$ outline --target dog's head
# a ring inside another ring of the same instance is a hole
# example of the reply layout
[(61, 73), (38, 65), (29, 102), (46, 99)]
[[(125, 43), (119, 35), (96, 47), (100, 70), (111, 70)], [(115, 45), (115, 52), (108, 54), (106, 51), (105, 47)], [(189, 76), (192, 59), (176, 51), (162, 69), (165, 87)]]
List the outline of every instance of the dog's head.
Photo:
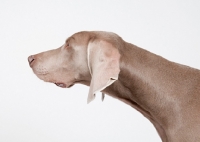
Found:
[[(68, 38), (64, 44), (60, 47), (56, 49), (29, 56), (28, 59), (29, 64), (33, 71), (37, 76), (39, 78), (47, 82), (55, 83), (59, 87), (67, 88), (72, 86), (76, 83), (81, 83), (90, 86), (88, 98), (88, 103), (94, 99), (94, 96), (97, 91), (101, 91), (118, 79), (119, 69), (119, 61), (120, 55), (117, 48), (113, 46), (113, 44), (107, 40), (109, 33), (101, 32), (101, 34), (94, 32), (81, 32), (75, 34)], [(103, 39), (101, 38), (106, 37)]]

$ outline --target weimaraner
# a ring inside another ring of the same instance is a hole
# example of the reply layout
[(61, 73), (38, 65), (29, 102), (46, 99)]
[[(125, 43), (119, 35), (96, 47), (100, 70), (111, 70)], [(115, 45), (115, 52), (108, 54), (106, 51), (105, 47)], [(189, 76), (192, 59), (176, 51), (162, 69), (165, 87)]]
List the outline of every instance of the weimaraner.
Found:
[(92, 31), (89, 32), (85, 31), (83, 32), (76, 33), (67, 39), (63, 45), (59, 48), (34, 55), (29, 56), (28, 59), (30, 66), (35, 74), (41, 79), (47, 82), (55, 83), (58, 87), (68, 88), (77, 83), (79, 83), (90, 86), (87, 102), (91, 102), (95, 97), (95, 93), (100, 91), (122, 101), (136, 109), (152, 122), (161, 138), (163, 142), (200, 142), (200, 71), (196, 69), (169, 61), (161, 57), (136, 46), (130, 43), (125, 42), (122, 38), (115, 34), (110, 32)]

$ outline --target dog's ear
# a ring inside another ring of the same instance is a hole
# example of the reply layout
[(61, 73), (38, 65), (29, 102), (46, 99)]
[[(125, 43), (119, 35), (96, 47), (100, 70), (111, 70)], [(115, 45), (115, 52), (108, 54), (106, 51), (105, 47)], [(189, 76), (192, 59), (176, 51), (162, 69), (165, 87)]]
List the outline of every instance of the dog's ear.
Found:
[(115, 47), (110, 43), (106, 41), (100, 40), (92, 40), (88, 45), (88, 66), (92, 77), (89, 91), (88, 98), (87, 102), (90, 103), (95, 97), (95, 93), (101, 91), (110, 85), (115, 81), (118, 79), (119, 71), (120, 73), (119, 63), (120, 55), (118, 49)]

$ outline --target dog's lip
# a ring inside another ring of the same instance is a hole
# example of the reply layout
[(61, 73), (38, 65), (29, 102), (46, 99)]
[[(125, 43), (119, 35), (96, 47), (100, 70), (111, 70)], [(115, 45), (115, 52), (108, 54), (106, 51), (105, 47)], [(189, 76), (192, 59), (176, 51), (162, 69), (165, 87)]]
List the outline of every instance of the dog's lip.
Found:
[(55, 82), (57, 83), (53, 83), (59, 87), (66, 88), (66, 84), (62, 83), (59, 83)]
[(73, 86), (75, 84), (71, 84), (67, 86), (65, 83), (61, 83), (55, 82), (57, 83), (53, 83), (59, 87), (64, 88), (69, 88)]

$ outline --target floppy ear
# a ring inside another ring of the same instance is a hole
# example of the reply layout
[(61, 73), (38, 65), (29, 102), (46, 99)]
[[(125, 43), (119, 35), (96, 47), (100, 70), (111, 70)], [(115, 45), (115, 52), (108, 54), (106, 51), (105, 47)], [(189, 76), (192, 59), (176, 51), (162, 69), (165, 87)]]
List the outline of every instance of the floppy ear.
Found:
[(101, 91), (110, 85), (115, 81), (118, 79), (119, 71), (120, 73), (119, 65), (120, 53), (119, 55), (118, 49), (108, 42), (107, 41), (99, 40), (93, 40), (95, 41), (91, 41), (88, 45), (88, 66), (92, 77), (87, 101), (89, 104), (95, 97), (95, 93)]

